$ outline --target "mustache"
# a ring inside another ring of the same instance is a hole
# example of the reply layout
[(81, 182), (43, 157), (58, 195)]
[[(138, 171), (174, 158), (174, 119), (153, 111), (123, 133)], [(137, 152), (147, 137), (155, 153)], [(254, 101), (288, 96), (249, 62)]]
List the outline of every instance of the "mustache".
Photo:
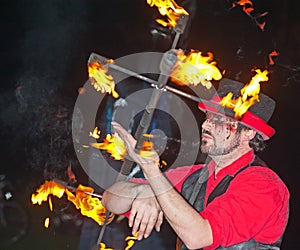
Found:
[(202, 132), (202, 136), (205, 135), (205, 134), (213, 137), (212, 133), (211, 132), (207, 130), (203, 130)]

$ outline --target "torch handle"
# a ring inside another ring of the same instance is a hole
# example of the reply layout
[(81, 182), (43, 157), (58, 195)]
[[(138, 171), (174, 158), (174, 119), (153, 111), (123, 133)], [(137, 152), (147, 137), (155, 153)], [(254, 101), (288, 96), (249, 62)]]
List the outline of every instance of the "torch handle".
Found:
[[(137, 152), (140, 150), (144, 142), (143, 134), (147, 133), (148, 129), (149, 128), (156, 108), (158, 104), (160, 98), (163, 92), (169, 78), (169, 76), (177, 62), (177, 54), (175, 50), (171, 50), (165, 53), (161, 61), (160, 67), (161, 73), (158, 79), (158, 83), (156, 87), (153, 91), (150, 99), (143, 113), (143, 115), (140, 121), (137, 129), (135, 133), (135, 137), (137, 141), (135, 148)], [(125, 177), (127, 179), (130, 172), (134, 164), (134, 163), (125, 158), (121, 168), (118, 180)]]

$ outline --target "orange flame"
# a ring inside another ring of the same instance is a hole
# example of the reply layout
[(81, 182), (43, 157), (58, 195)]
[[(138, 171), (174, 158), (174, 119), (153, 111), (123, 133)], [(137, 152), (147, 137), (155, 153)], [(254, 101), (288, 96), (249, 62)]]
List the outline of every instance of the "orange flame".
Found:
[(99, 132), (98, 127), (95, 127), (94, 131), (92, 132), (90, 132), (89, 136), (94, 137), (92, 138), (99, 139), (100, 137), (100, 130)]
[(116, 134), (111, 134), (113, 135), (107, 134), (106, 137), (102, 143), (91, 143), (91, 146), (102, 150), (106, 150), (115, 160), (119, 160), (123, 159), (126, 153), (126, 150), (125, 145), (122, 139)]
[(138, 232), (134, 234), (136, 235), (131, 236), (127, 236), (125, 239), (126, 242), (127, 240), (127, 245), (125, 249), (125, 250), (129, 250), (134, 244), (136, 239), (137, 241), (138, 237), (138, 233)]
[(142, 146), (139, 150), (139, 154), (143, 157), (146, 158), (150, 158), (156, 153), (152, 151), (153, 147), (153, 142), (149, 140), (154, 137), (153, 136), (152, 134), (143, 134), (144, 139), (147, 139), (143, 141)]
[[(101, 143), (90, 143), (91, 146), (98, 149), (105, 150), (116, 160), (123, 160), (126, 154), (126, 148), (124, 142), (118, 135), (119, 134), (107, 134), (107, 135), (103, 142)], [(153, 136), (152, 134), (143, 134), (143, 137), (147, 139), (143, 141), (142, 146), (139, 150), (139, 154), (143, 157), (145, 158), (152, 159), (156, 152), (152, 151), (153, 147), (153, 142), (149, 140), (154, 137)], [(93, 132), (94, 133), (90, 132), (90, 136), (94, 137), (96, 139), (100, 138), (99, 137), (100, 132), (97, 127), (96, 127)], [(166, 162), (162, 160), (161, 163), (157, 162), (158, 166), (161, 167), (167, 166)]]
[(245, 85), (241, 90), (241, 96), (236, 99), (232, 99), (233, 95), (232, 91), (226, 95), (228, 96), (223, 97), (221, 101), (221, 105), (232, 109), (235, 113), (235, 117), (236, 119), (240, 119), (245, 112), (256, 102), (259, 101), (260, 84), (261, 81), (267, 81), (268, 79), (267, 75), (269, 71), (265, 70), (262, 73), (260, 69), (256, 69), (258, 70), (255, 70), (256, 74), (251, 80), (249, 84)]
[[(154, 157), (156, 154), (155, 150), (154, 152), (153, 149), (154, 145), (152, 141), (150, 141), (153, 137), (153, 135), (151, 134), (143, 134), (143, 136), (145, 139), (142, 144), (142, 146), (139, 150), (139, 153), (142, 157), (150, 159), (150, 160), (154, 160)], [(163, 160), (162, 159), (160, 163), (159, 161), (159, 157), (156, 162), (157, 165), (161, 168), (167, 166), (167, 162)]]
[(270, 65), (274, 65), (275, 64), (273, 58), (274, 57), (280, 56), (279, 55), (279, 53), (278, 52), (274, 50), (275, 51), (272, 51), (269, 55), (269, 63)]
[(49, 195), (48, 200), (48, 202), (50, 211), (53, 211), (53, 205), (51, 197)]
[(70, 182), (71, 181), (72, 183), (76, 183), (77, 182), (76, 177), (73, 171), (72, 170), (72, 166), (70, 161), (68, 168), (67, 166), (67, 174)]
[[(63, 198), (62, 197), (65, 192), (69, 201), (73, 202), (76, 208), (80, 210), (82, 214), (95, 220), (101, 227), (104, 223), (106, 210), (99, 199), (91, 196), (90, 194), (94, 192), (93, 188), (80, 185), (77, 188), (75, 195), (70, 191), (62, 185), (57, 183), (54, 181), (47, 181), (37, 189), (35, 194), (32, 194), (31, 199), (32, 203), (41, 205), (45, 201), (46, 201), (49, 195), (53, 195), (59, 198)], [(112, 219), (114, 214), (110, 214), (108, 218), (109, 223)]]
[[(76, 190), (75, 195), (70, 191), (67, 189), (65, 190), (69, 201), (73, 202), (77, 209), (81, 210), (81, 213), (86, 216), (91, 218), (95, 221), (101, 226), (104, 224), (106, 210), (99, 199), (88, 194), (86, 193), (93, 193), (94, 189), (90, 187), (84, 186), (80, 184), (79, 184), (77, 188), (78, 192)], [(108, 220), (111, 221), (114, 215), (110, 213)]]
[(240, 0), (238, 1), (233, 3), (232, 6), (235, 7), (238, 5), (242, 6), (243, 11), (248, 15), (250, 16), (251, 15), (250, 13), (254, 10), (252, 1), (248, 0)]
[(100, 245), (100, 246), (99, 250), (114, 250), (111, 248), (106, 248), (106, 245), (105, 244), (101, 242)]
[(152, 7), (155, 5), (158, 9), (160, 13), (162, 16), (166, 16), (168, 20), (168, 22), (165, 21), (161, 19), (156, 19), (157, 22), (162, 25), (166, 27), (176, 27), (177, 22), (181, 14), (182, 15), (189, 15), (189, 14), (185, 9), (181, 7), (173, 0), (147, 0), (147, 3)]
[(266, 23), (264, 22), (259, 22), (258, 19), (267, 15), (268, 13), (269, 12), (265, 12), (258, 15), (253, 16), (252, 13), (252, 12), (254, 9), (254, 7), (252, 1), (248, 0), (241, 0), (234, 2), (232, 5), (233, 8), (239, 5), (240, 6), (242, 6), (242, 10), (250, 17), (251, 17), (259, 28), (263, 31)]
[(213, 79), (215, 80), (219, 80), (223, 77), (219, 70), (216, 66), (216, 62), (213, 61), (213, 54), (208, 51), (208, 56), (202, 56), (202, 52), (192, 50), (188, 55), (184, 55), (183, 51), (179, 49), (178, 54), (178, 61), (174, 68), (174, 69), (170, 76), (172, 81), (173, 81), (180, 85), (192, 85), (196, 86), (200, 83), (208, 89), (210, 89), (212, 85), (210, 81)]
[(46, 181), (44, 185), (40, 186), (40, 188), (36, 190), (36, 194), (32, 194), (31, 199), (32, 203), (34, 204), (38, 203), (39, 206), (40, 204), (41, 206), (42, 202), (47, 201), (48, 197), (50, 194), (59, 198), (61, 198), (63, 195), (65, 191), (65, 188), (61, 185), (52, 181)]
[[(88, 65), (89, 78), (91, 79), (91, 83), (94, 87), (96, 91), (101, 91), (102, 93), (106, 93), (113, 94), (111, 95), (115, 98), (119, 98), (119, 94), (115, 91), (115, 83), (112, 76), (107, 74), (108, 69), (96, 61), (92, 62)], [(110, 60), (111, 64), (114, 61)]]

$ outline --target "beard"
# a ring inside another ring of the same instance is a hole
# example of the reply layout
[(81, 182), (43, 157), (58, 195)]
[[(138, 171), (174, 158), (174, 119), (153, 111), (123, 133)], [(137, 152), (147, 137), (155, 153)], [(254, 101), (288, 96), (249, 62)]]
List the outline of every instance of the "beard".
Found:
[(210, 140), (211, 144), (205, 139), (204, 138), (201, 142), (201, 152), (210, 156), (217, 156), (226, 155), (230, 153), (240, 145), (240, 139), (239, 141), (240, 136), (239, 133), (235, 133), (233, 136), (231, 143), (227, 146), (223, 145), (225, 144), (225, 141), (223, 144), (217, 143), (217, 142), (214, 136), (209, 133), (212, 137), (212, 140)]

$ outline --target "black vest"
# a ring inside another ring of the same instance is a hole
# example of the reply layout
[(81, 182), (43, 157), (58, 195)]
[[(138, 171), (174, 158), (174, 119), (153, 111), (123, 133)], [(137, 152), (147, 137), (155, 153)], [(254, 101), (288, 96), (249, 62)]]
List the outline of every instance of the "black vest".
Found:
[[(209, 173), (207, 164), (205, 167), (196, 171), (192, 174), (184, 181), (181, 192), (184, 198), (199, 212), (203, 211), (204, 207), (204, 201), (206, 190)], [(206, 206), (217, 197), (225, 193), (232, 180), (240, 173), (247, 168), (252, 166), (256, 166), (267, 167), (267, 165), (260, 159), (256, 156), (254, 160), (250, 163), (242, 168), (233, 176), (228, 175), (224, 177), (209, 196), (207, 202)], [(248, 241), (244, 242), (224, 248), (220, 246), (216, 249), (218, 250), (226, 249), (231, 250), (239, 250), (246, 249), (244, 250), (252, 249), (259, 250), (276, 249), (280, 249), (281, 237), (276, 243), (272, 244), (263, 244), (251, 239)], [(183, 243), (180, 250), (186, 250), (186, 247)]]

